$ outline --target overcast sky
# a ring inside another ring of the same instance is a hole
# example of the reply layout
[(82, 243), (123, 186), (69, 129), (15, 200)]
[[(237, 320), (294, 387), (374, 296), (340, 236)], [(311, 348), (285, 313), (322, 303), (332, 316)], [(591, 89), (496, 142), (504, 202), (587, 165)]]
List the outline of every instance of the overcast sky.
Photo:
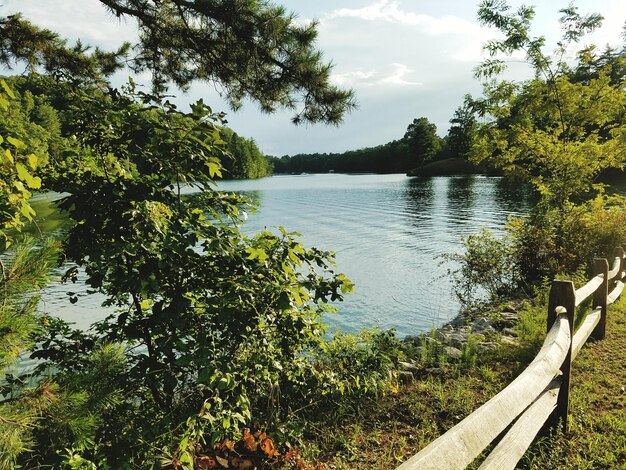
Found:
[[(227, 111), (229, 124), (238, 133), (255, 139), (264, 153), (275, 155), (321, 152), (336, 152), (382, 144), (402, 136), (408, 124), (415, 118), (424, 116), (436, 124), (440, 135), (444, 135), (449, 127), (449, 120), (466, 93), (480, 95), (480, 83), (473, 78), (473, 69), (481, 60), (481, 44), (494, 37), (495, 33), (478, 25), (476, 18), (478, 0), (282, 0), (282, 4), (299, 15), (298, 21), (319, 20), (318, 46), (324, 53), (325, 60), (334, 62), (333, 82), (355, 90), (360, 108), (348, 115), (340, 127), (320, 125), (296, 127), (290, 123), (291, 113), (287, 111), (269, 115), (261, 113), (254, 103), (246, 103), (243, 109), (235, 113), (230, 111), (211, 86), (195, 84), (187, 95), (177, 92), (181, 106), (203, 97), (216, 111)], [(0, 0), (0, 16), (19, 11), (37, 24), (54, 30), (72, 41), (80, 38), (85, 43), (110, 48), (136, 36), (133, 22), (121, 22), (108, 16), (98, 0)], [(600, 46), (621, 44), (620, 35), (626, 16), (623, 0), (578, 0), (581, 13), (598, 12), (605, 16), (604, 26), (586, 41)], [(559, 0), (529, 2), (509, 1), (511, 5), (536, 4), (535, 34), (544, 34), (552, 46), (558, 38), (558, 11), (569, 3)], [(527, 72), (522, 65), (513, 63), (512, 71), (520, 77)], [(120, 83), (126, 80), (125, 75), (115, 79)]]

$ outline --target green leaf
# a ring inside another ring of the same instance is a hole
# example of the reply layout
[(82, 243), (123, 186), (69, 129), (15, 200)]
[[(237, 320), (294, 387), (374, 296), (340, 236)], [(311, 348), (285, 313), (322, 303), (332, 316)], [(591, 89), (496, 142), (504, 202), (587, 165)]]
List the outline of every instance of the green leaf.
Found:
[(267, 254), (263, 249), (250, 247), (246, 249), (246, 252), (249, 253), (248, 259), (252, 260), (254, 259), (258, 259), (260, 263), (262, 263), (270, 257)]
[(29, 165), (33, 170), (36, 169), (36, 168), (38, 164), (38, 160), (37, 156), (33, 154), (29, 154), (27, 157)]
[(29, 220), (33, 220), (32, 219), (35, 214), (35, 212), (30, 205), (25, 201), (24, 200), (19, 209), (21, 214)]
[(221, 168), (221, 166), (217, 163), (212, 162), (208, 162), (207, 165), (209, 169), (209, 173), (212, 178), (216, 175), (219, 177), (222, 177)]
[(224, 418), (222, 423), (223, 429), (227, 430), (228, 429), (231, 427), (231, 423), (230, 416), (229, 418), (228, 416)]
[(16, 97), (14, 93), (10, 87), (8, 85), (5, 80), (0, 80), (0, 84), (8, 96), (13, 99), (16, 99)]
[(5, 152), (5, 156), (8, 161), (12, 164), (14, 163), (14, 159), (10, 150), (11, 149), (6, 149)]
[(35, 189), (39, 189), (41, 186), (41, 178), (37, 177), (33, 177), (28, 170), (23, 164), (18, 162), (15, 166), (18, 174), (18, 178), (26, 183), (29, 188)]
[(15, 166), (17, 171), (18, 177), (21, 180), (27, 183), (28, 185), (28, 179), (29, 181), (32, 177), (28, 170), (23, 164), (18, 162)]
[(11, 144), (18, 149), (22, 149), (26, 148), (26, 144), (20, 140), (10, 136), (8, 138), (7, 136), (7, 141)]

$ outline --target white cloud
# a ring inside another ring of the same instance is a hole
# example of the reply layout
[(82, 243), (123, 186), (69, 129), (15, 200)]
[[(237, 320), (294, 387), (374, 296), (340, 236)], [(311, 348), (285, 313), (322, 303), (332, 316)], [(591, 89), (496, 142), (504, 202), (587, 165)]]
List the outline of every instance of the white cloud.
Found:
[(392, 63), (382, 72), (375, 69), (365, 71), (361, 70), (343, 73), (333, 74), (330, 79), (337, 85), (348, 87), (355, 87), (383, 85), (400, 86), (418, 86), (423, 84), (421, 83), (408, 80), (404, 78), (413, 71), (408, 66), (398, 63)]
[(392, 0), (380, 0), (375, 3), (358, 9), (343, 8), (335, 10), (326, 16), (326, 19), (343, 18), (354, 18), (369, 21), (383, 21), (387, 22), (413, 26), (418, 26), (425, 32), (432, 35), (473, 33), (481, 29), (476, 25), (462, 18), (452, 15), (447, 15), (440, 17), (406, 11), (401, 9), (399, 2)]
[[(429, 52), (450, 59), (463, 62), (479, 62), (482, 58), (482, 44), (493, 37), (494, 32), (468, 19), (452, 14), (437, 15), (420, 13), (406, 9), (399, 0), (379, 0), (361, 8), (339, 8), (325, 15), (320, 22), (323, 32), (354, 31), (360, 30), (357, 23), (374, 23), (364, 27), (371, 31), (372, 38), (395, 53), (399, 52), (396, 45), (401, 37), (411, 38), (412, 43), (402, 43), (401, 49), (409, 49), (406, 44), (413, 44), (413, 48), (421, 48), (424, 53)], [(394, 32), (390, 35), (382, 35), (373, 31), (391, 30)], [(436, 45), (425, 41), (433, 41), (432, 36), (438, 37)], [(355, 23), (345, 24), (348, 20), (359, 20)]]
[(392, 66), (395, 69), (391, 75), (381, 80), (381, 83), (385, 83), (394, 85), (409, 86), (414, 86), (421, 85), (421, 83), (417, 82), (408, 81), (403, 78), (412, 71), (410, 68), (403, 64), (397, 63), (393, 63)]

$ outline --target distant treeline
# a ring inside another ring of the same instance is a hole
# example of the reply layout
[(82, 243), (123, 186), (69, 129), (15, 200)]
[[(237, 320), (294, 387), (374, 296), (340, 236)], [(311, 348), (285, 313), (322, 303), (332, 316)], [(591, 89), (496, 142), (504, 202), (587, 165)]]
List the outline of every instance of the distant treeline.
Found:
[(321, 173), (332, 172), (355, 173), (361, 172), (388, 173), (408, 172), (429, 162), (451, 158), (467, 159), (476, 122), (469, 97), (466, 97), (464, 104), (456, 110), (447, 135), (441, 139), (436, 133), (436, 126), (424, 117), (417, 118), (409, 125), (403, 137), (382, 145), (339, 153), (324, 153), (288, 155), (280, 157), (268, 157), (275, 173)]

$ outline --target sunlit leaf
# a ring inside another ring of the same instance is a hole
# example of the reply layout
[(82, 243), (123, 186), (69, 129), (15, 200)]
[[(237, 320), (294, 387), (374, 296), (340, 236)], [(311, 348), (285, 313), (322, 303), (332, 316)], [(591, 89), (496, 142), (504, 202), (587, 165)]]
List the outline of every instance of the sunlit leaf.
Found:
[(12, 99), (16, 99), (16, 97), (14, 93), (10, 87), (8, 85), (4, 79), (0, 80), (0, 85), (4, 90), (8, 96)]

